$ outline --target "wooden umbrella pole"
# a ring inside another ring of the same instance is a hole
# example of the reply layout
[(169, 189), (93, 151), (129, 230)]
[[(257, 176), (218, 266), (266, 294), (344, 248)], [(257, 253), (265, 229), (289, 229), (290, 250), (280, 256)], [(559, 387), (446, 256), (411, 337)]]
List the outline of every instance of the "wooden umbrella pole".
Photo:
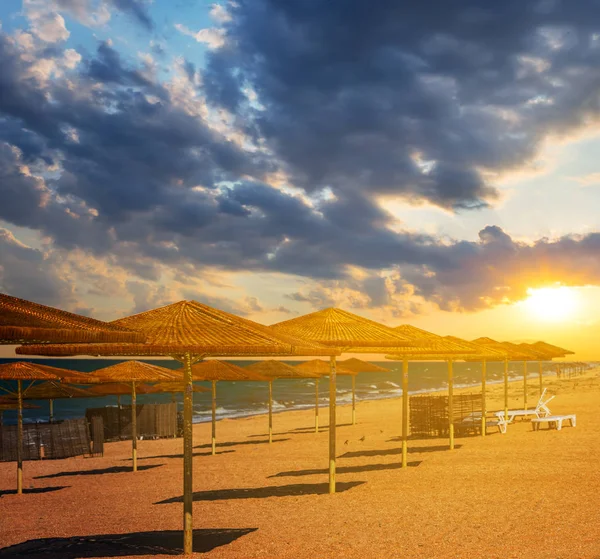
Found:
[(543, 366), (542, 361), (540, 361), (538, 362), (539, 372), (539, 385), (540, 397), (543, 391), (543, 377), (542, 379), (543, 373)]
[(402, 382), (402, 466), (403, 468), (407, 467), (407, 449), (408, 427), (409, 420), (408, 409), (409, 398), (408, 389), (408, 359), (403, 359)]
[(272, 381), (269, 381), (268, 386), (269, 384), (269, 402), (268, 411), (269, 431), (269, 444), (272, 443)]
[(184, 354), (184, 420), (183, 424), (184, 452), (184, 481), (183, 485), (184, 501), (184, 537), (183, 550), (185, 555), (192, 555), (193, 539), (193, 461), (192, 420), (193, 404), (192, 397), (193, 393), (192, 372), (192, 357), (190, 353)]
[(51, 399), (49, 401), (49, 422), (51, 423), (53, 422), (54, 414), (54, 405), (53, 407), (54, 401), (55, 400)]
[(356, 408), (355, 389), (355, 385), (356, 375), (352, 375), (351, 377), (352, 383), (352, 425), (356, 425)]
[(504, 417), (507, 421), (508, 413), (508, 359), (505, 359), (504, 364)]
[(18, 415), (17, 438), (17, 494), (22, 494), (23, 476), (22, 452), (23, 438), (23, 430), (22, 411), (23, 407), (22, 390), (21, 380), (17, 380), (18, 392)]
[(336, 492), (336, 483), (335, 479), (336, 473), (336, 357), (331, 355), (330, 360), (329, 402), (329, 482), (329, 493), (332, 494)]
[(527, 396), (527, 361), (523, 361), (523, 395), (524, 409), (526, 410), (528, 409)]
[(454, 435), (453, 412), (453, 363), (451, 359), (448, 362), (448, 410), (449, 432), (449, 444), (450, 450), (454, 450)]
[(482, 362), (482, 406), (481, 429), (481, 435), (484, 436), (486, 435), (486, 413), (487, 409), (486, 404), (486, 372), (487, 374), (486, 366), (486, 362), (485, 358)]
[(132, 450), (133, 472), (137, 471), (137, 421), (136, 398), (136, 391), (135, 380), (132, 384), (131, 401), (132, 415), (131, 419), (132, 433)]
[(117, 395), (117, 408), (118, 428), (118, 432), (119, 440), (123, 439), (122, 438), (121, 414), (121, 406), (120, 395)]
[(315, 432), (318, 433), (319, 431), (319, 378), (315, 379)]
[(212, 383), (212, 436), (212, 455), (216, 455), (216, 383), (218, 382), (213, 380)]

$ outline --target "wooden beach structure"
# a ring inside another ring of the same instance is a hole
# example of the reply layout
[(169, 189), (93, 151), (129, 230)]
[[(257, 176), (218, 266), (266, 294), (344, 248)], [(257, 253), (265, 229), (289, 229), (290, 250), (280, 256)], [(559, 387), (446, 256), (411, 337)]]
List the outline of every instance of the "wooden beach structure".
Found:
[(216, 455), (216, 419), (217, 397), (217, 383), (221, 381), (266, 381), (267, 378), (256, 373), (250, 372), (247, 369), (226, 361), (212, 359), (192, 365), (192, 377), (193, 381), (204, 381), (211, 382), (211, 424), (212, 455)]
[[(331, 370), (330, 365), (328, 362), (318, 359), (314, 359), (297, 364), (294, 368), (305, 373), (317, 375), (318, 378), (329, 376)], [(319, 433), (319, 383), (317, 379), (315, 383), (315, 432)], [(336, 375), (341, 376), (351, 376), (353, 383), (353, 387), (355, 384), (354, 379), (358, 373), (350, 369), (344, 367), (336, 366)]]
[(150, 382), (171, 381), (180, 377), (173, 370), (140, 361), (125, 361), (120, 363), (97, 369), (93, 373), (94, 377), (100, 382), (115, 383), (128, 383), (130, 387), (131, 399), (131, 418), (132, 440), (132, 471), (137, 472), (137, 418), (136, 383), (143, 382)]
[[(0, 345), (59, 343), (127, 342), (143, 342), (145, 338), (143, 334), (97, 320), (64, 311), (48, 306), (0, 293)], [(18, 406), (17, 423), (17, 494), (22, 494), (22, 397)], [(26, 377), (15, 378), (19, 383)], [(49, 376), (36, 380), (49, 380)]]
[(334, 356), (340, 353), (335, 347), (326, 347), (277, 332), (270, 328), (194, 301), (182, 301), (114, 321), (111, 325), (139, 332), (147, 340), (143, 343), (64, 344), (22, 346), (16, 349), (18, 354), (63, 356), (74, 355), (95, 355), (132, 357), (139, 356), (169, 356), (184, 364), (183, 379), (185, 387), (184, 398), (184, 464), (183, 487), (183, 550), (186, 555), (192, 553), (193, 533), (193, 499), (192, 384), (192, 365), (208, 357), (251, 356), (310, 356), (321, 355)]
[(476, 352), (463, 344), (447, 340), (437, 334), (408, 325), (400, 325), (394, 329), (401, 331), (404, 335), (412, 340), (412, 346), (394, 349), (393, 353), (384, 356), (389, 359), (403, 362), (402, 378), (402, 467), (407, 467), (409, 416), (409, 393), (408, 386), (410, 361), (446, 361), (448, 365), (448, 416), (449, 420), (448, 429), (449, 445), (450, 451), (454, 449), (453, 401), (453, 359), (460, 358), (465, 355), (472, 355)]
[(268, 400), (269, 398), (268, 407), (269, 443), (272, 443), (272, 404), (273, 400), (272, 393), (272, 388), (273, 380), (280, 379), (318, 379), (321, 375), (305, 372), (289, 365), (281, 361), (273, 360), (265, 360), (257, 362), (245, 367), (245, 370), (258, 374), (268, 379)]
[[(300, 337), (337, 349), (337, 353), (370, 353), (369, 348), (378, 347), (388, 348), (409, 345), (409, 340), (401, 334), (384, 325), (338, 308), (328, 308), (292, 319), (280, 322), (270, 327), (277, 332)], [(329, 405), (329, 493), (335, 493), (336, 448), (336, 355), (331, 355), (330, 360)]]

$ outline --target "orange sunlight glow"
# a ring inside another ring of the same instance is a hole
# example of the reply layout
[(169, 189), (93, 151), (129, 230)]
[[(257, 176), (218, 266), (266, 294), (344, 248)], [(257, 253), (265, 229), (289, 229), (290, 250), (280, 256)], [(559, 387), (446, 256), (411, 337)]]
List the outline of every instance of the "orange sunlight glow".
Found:
[(541, 320), (550, 321), (557, 321), (567, 319), (575, 315), (579, 305), (579, 298), (576, 290), (568, 287), (559, 287), (528, 289), (527, 292), (529, 296), (524, 302), (525, 308), (533, 316)]

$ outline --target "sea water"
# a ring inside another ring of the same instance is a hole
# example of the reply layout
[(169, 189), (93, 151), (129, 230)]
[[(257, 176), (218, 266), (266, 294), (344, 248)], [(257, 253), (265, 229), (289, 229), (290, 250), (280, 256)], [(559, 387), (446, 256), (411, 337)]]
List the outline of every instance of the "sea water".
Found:
[[(217, 419), (240, 417), (266, 413), (268, 409), (268, 383), (255, 381), (222, 381), (217, 383)], [(402, 395), (401, 382), (402, 362), (383, 361), (374, 363), (386, 368), (389, 372), (359, 373), (356, 377), (356, 401), (398, 397)], [(315, 404), (315, 379), (281, 379), (273, 381), (273, 412), (312, 408)], [(409, 367), (409, 394), (424, 393), (447, 389), (447, 364), (443, 362), (410, 362)], [(80, 399), (62, 399), (54, 401), (54, 419), (66, 419), (84, 417), (86, 409), (117, 405), (116, 395)], [(88, 372), (117, 363), (122, 360), (92, 359), (19, 359), (82, 372)], [(478, 391), (481, 383), (481, 363), (459, 363), (454, 363), (454, 387), (458, 388), (471, 386)], [(211, 392), (194, 393), (193, 422), (211, 421)], [(40, 408), (23, 410), (24, 422), (48, 421), (48, 401), (27, 400)], [(337, 402), (341, 405), (351, 403), (351, 376), (337, 376)], [(503, 380), (504, 363), (487, 363), (487, 383), (497, 383)], [(171, 394), (138, 394), (137, 399), (138, 404), (172, 402)], [(328, 377), (319, 379), (319, 400), (321, 406), (328, 406)], [(523, 363), (509, 363), (509, 380), (522, 379)], [(145, 360), (156, 365), (172, 369), (181, 368), (180, 363), (170, 360)], [(16, 411), (8, 410), (3, 415), (5, 424), (16, 424)], [(538, 376), (538, 363), (528, 363), (528, 376)], [(16, 382), (0, 381), (0, 387), (16, 392)], [(121, 405), (130, 404), (130, 396), (121, 396)], [(242, 367), (255, 361), (231, 361)], [(552, 372), (552, 366), (547, 363), (543, 365), (546, 374)], [(182, 408), (182, 394), (177, 394), (176, 399)], [(210, 382), (195, 383), (210, 388)], [(285, 361), (292, 366), (301, 361)], [(0, 363), (7, 363), (11, 359), (0, 359)], [(24, 380), (23, 387), (30, 383)], [(0, 395), (5, 393), (0, 388)]]

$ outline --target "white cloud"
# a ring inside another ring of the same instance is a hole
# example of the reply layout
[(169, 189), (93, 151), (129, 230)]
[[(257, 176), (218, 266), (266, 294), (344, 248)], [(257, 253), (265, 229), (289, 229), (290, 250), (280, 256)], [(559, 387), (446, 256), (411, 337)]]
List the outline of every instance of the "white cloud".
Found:
[(212, 18), (219, 23), (225, 23), (231, 20), (231, 16), (227, 10), (223, 5), (214, 3), (216, 4), (212, 4), (211, 8), (209, 13), (211, 18)]
[(209, 48), (214, 49), (222, 47), (225, 43), (225, 32), (223, 29), (215, 28), (206, 28), (202, 29), (197, 32), (194, 32), (182, 24), (175, 24), (174, 27), (180, 32), (185, 35), (193, 37), (198, 42), (206, 44)]

